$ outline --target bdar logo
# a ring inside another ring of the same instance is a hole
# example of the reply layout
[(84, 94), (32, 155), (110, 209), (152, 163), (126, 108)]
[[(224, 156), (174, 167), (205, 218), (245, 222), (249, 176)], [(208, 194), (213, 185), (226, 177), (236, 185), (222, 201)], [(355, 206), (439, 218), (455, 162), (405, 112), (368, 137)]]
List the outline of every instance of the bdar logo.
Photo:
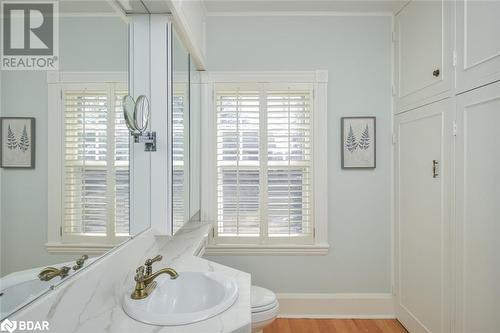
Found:
[(12, 333), (16, 330), (17, 326), (17, 322), (13, 321), (8, 320), (10, 319), (5, 319), (0, 325), (0, 331), (9, 331), (7, 332)]

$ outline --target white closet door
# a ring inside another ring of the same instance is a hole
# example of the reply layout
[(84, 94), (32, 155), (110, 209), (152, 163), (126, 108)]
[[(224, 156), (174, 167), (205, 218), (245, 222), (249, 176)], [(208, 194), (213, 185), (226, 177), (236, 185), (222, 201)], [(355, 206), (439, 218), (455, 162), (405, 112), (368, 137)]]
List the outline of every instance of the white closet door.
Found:
[(457, 89), (459, 93), (500, 79), (500, 1), (481, 1), (459, 0), (457, 3), (457, 21), (456, 25), (457, 33), (456, 41), (457, 45)]
[(396, 190), (395, 271), (397, 317), (411, 333), (427, 332), (440, 333), (450, 332), (450, 277), (450, 183), (451, 157), (453, 137), (452, 128), (452, 104), (450, 98), (395, 116), (395, 127), (397, 135), (396, 152)]
[(492, 333), (500, 332), (500, 138), (500, 83), (495, 83), (464, 94), (457, 97), (457, 118), (458, 130), (457, 137), (456, 180), (457, 244), (456, 248), (457, 258), (456, 332), (465, 333)]
[(396, 112), (402, 112), (444, 98), (444, 93), (450, 93), (454, 78), (453, 59), (453, 10), (454, 2), (445, 0), (441, 1), (410, 1), (395, 18), (395, 26), (396, 88), (397, 92), (396, 105)]

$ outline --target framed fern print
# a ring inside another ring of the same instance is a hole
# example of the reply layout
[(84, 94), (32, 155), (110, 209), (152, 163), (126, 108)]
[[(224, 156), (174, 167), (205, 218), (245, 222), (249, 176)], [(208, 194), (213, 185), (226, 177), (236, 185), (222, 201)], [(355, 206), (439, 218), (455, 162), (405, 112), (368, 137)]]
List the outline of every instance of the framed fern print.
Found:
[(342, 117), (341, 120), (341, 159), (342, 169), (374, 169), (376, 166), (376, 117)]
[(0, 117), (0, 136), (1, 140), (0, 145), (0, 167), (5, 168), (35, 168), (35, 118), (21, 117)]

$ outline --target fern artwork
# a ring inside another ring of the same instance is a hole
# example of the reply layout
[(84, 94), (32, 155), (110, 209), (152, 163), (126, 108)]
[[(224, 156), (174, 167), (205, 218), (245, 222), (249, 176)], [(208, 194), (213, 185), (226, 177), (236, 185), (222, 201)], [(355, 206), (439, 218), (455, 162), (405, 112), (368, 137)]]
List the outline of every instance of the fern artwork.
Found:
[(376, 117), (341, 117), (341, 155), (341, 164), (343, 169), (372, 169), (376, 167)]
[(0, 167), (5, 168), (34, 168), (35, 156), (34, 140), (35, 136), (35, 118), (26, 118), (2, 117), (0, 126), (0, 136), (1, 140), (0, 147), (1, 156), (0, 163)]

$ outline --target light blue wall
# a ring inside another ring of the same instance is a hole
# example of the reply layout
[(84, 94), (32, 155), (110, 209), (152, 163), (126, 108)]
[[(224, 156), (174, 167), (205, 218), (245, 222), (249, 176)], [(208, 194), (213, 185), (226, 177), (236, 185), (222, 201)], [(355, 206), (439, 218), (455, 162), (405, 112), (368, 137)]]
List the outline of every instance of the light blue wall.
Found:
[[(22, 269), (52, 264), (75, 259), (76, 255), (60, 255), (48, 254), (44, 246), (47, 241), (47, 172), (47, 152), (49, 148), (47, 142), (47, 106), (48, 96), (46, 72), (40, 71), (2, 71), (1, 76), (1, 116), (23, 116), (36, 118), (36, 168), (32, 170), (0, 169), (1, 185), (1, 210), (0, 215), (1, 239), (0, 276)], [(128, 64), (128, 34), (126, 24), (119, 18), (72, 17), (60, 19), (60, 71), (126, 71)]]
[[(372, 293), (390, 292), (391, 257), (390, 244), (391, 207), (390, 203), (391, 123), (391, 17), (334, 17), (209, 17), (207, 25), (207, 59), (208, 69), (214, 71), (235, 70), (306, 70), (327, 69), (329, 73), (328, 94), (328, 139), (329, 231), (330, 253), (326, 256), (216, 256), (209, 259), (252, 273), (253, 283), (267, 287), (277, 292)], [(377, 168), (373, 170), (342, 170), (340, 166), (340, 116), (368, 115), (377, 117)]]

